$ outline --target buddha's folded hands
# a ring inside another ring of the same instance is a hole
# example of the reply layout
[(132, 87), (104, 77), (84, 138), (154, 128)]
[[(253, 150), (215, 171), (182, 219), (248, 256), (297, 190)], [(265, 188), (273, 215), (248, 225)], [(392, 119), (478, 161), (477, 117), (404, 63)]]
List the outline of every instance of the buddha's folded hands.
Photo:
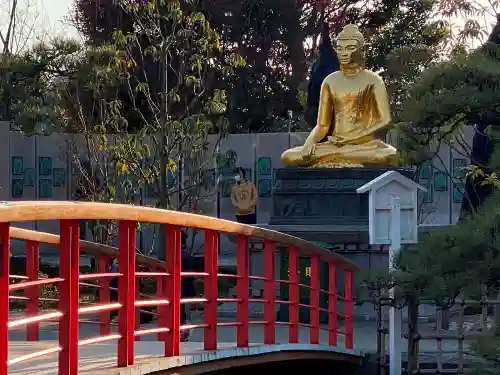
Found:
[(329, 143), (330, 143), (339, 147), (346, 145), (352, 144), (356, 144), (359, 139), (363, 137), (363, 135), (362, 134), (358, 135), (357, 134), (353, 134), (353, 135), (344, 136), (336, 135), (329, 136), (328, 139)]
[(345, 143), (345, 141), (346, 141), (344, 137), (336, 135), (330, 135), (332, 136), (328, 136), (328, 142), (336, 145), (340, 145), (339, 146)]

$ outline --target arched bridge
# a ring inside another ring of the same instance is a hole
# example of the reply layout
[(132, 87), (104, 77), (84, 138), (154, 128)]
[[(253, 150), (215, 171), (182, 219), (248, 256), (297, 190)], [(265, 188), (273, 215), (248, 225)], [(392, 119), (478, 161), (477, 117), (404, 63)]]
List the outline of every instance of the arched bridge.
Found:
[[(354, 348), (353, 321), (353, 271), (358, 267), (344, 258), (304, 240), (278, 232), (205, 216), (141, 207), (113, 204), (69, 202), (21, 202), (0, 202), (0, 374), (48, 374), (73, 375), (80, 373), (105, 373), (128, 374), (167, 373), (190, 374), (208, 373), (231, 367), (295, 360), (326, 360), (359, 367), (363, 355)], [(136, 254), (136, 230), (139, 222), (162, 224), (166, 232), (165, 262)], [(204, 231), (203, 272), (181, 272), (181, 230), (184, 226)], [(104, 220), (117, 222), (118, 248), (80, 240), (80, 220)], [(233, 274), (220, 274), (218, 268), (218, 241), (221, 233), (235, 237), (237, 271)], [(39, 245), (44, 243), (59, 245), (59, 273), (55, 277), (39, 278)], [(26, 245), (26, 266), (24, 274), (18, 276), (9, 270), (11, 239), (24, 240)], [(251, 275), (249, 269), (249, 241), (262, 241), (264, 257), (263, 275)], [(60, 235), (31, 231), (16, 227), (16, 222), (58, 220), (60, 224)], [(203, 295), (196, 298), (180, 298), (181, 278), (195, 278), (203, 280)], [(186, 325), (181, 325), (180, 310), (182, 304), (202, 305), (202, 312)], [(80, 270), (80, 252), (89, 253), (97, 259), (98, 273), (82, 274)], [(222, 279), (235, 279), (236, 293), (235, 298), (221, 298), (218, 294), (218, 282)], [(276, 271), (276, 255), (280, 250), (288, 253), (288, 278), (279, 280)], [(236, 318), (231, 321), (217, 313), (219, 303), (236, 303)], [(309, 284), (303, 284), (299, 278), (299, 258), (309, 258)], [(98, 301), (90, 303), (79, 298), (82, 287), (99, 289)], [(139, 292), (138, 282), (145, 278), (155, 280), (153, 296)], [(264, 284), (262, 298), (254, 298), (248, 293), (251, 280), (258, 280)], [(263, 319), (250, 320), (250, 304), (263, 304)], [(288, 305), (287, 321), (278, 321), (276, 312), (279, 305)], [(326, 267), (328, 276), (327, 288), (321, 287), (319, 275), (321, 267)], [(57, 285), (57, 295), (50, 297), (39, 292), (49, 285)], [(25, 312), (12, 311), (8, 301), (25, 303)], [(140, 314), (149, 314), (157, 317), (153, 323), (141, 324)], [(277, 285), (287, 285), (288, 297), (277, 297)], [(309, 321), (305, 323), (299, 319), (299, 309), (309, 309)], [(299, 297), (300, 288), (308, 290), (309, 301), (306, 305)], [(189, 342), (181, 342), (181, 333), (187, 329), (193, 332)], [(109, 272), (110, 261), (118, 258), (119, 271)], [(56, 309), (42, 309), (42, 303), (56, 304)], [(111, 288), (109, 281), (118, 278), (118, 289)], [(343, 277), (343, 290), (338, 290), (339, 277)], [(320, 314), (327, 315), (327, 323), (320, 322)], [(111, 318), (111, 312), (117, 312), (117, 324)], [(109, 297), (117, 289), (118, 301)], [(319, 301), (324, 296), (327, 300), (326, 306)]]

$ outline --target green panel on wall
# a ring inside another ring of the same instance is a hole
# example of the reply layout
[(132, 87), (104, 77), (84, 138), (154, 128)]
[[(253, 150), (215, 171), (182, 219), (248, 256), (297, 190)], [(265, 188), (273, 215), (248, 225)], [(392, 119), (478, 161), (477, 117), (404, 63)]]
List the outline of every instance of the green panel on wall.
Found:
[(271, 157), (260, 157), (258, 160), (258, 174), (263, 175), (270, 175), (272, 171), (272, 164)]
[(53, 185), (52, 184), (52, 179), (40, 179), (39, 182), (39, 198), (44, 199), (51, 198), (53, 197), (52, 190)]
[(53, 186), (56, 187), (64, 187), (66, 184), (66, 170), (63, 168), (54, 168), (53, 171)]
[(24, 158), (21, 156), (13, 156), (12, 159), (11, 171), (12, 175), (19, 176), (23, 175), (24, 171)]
[(224, 169), (234, 169), (236, 166), (236, 162), (238, 158), (238, 155), (236, 151), (231, 149), (221, 155), (221, 163), (220, 167)]
[(433, 201), (433, 190), (432, 185), (430, 180), (424, 179), (420, 179), (420, 184), (428, 190), (425, 192), (419, 191), (419, 195), (422, 199), (422, 203), (432, 203)]
[(12, 198), (22, 198), (24, 193), (24, 180), (20, 178), (13, 178), (11, 181), (11, 194)]
[(426, 162), (422, 164), (420, 171), (419, 177), (424, 180), (426, 179), (430, 179), (432, 178), (433, 166), (431, 162)]
[(272, 180), (269, 178), (262, 178), (258, 180), (258, 184), (257, 188), (258, 192), (258, 196), (262, 198), (269, 197), (271, 196), (271, 190)]
[(39, 157), (39, 175), (42, 176), (48, 176), (52, 175), (52, 157), (46, 157), (43, 156)]
[(462, 183), (458, 184), (454, 184), (453, 191), (453, 202), (456, 203), (461, 203), (463, 199), (463, 194), (465, 189), (465, 185)]
[(434, 175), (434, 190), (440, 192), (444, 192), (448, 191), (448, 177), (447, 173), (440, 171), (436, 171)]
[(26, 168), (24, 171), (24, 186), (27, 187), (34, 187), (35, 185), (36, 176), (36, 172), (34, 168)]
[(458, 178), (461, 179), (465, 178), (466, 174), (467, 163), (467, 159), (463, 158), (453, 158), (453, 169), (452, 173), (454, 178)]

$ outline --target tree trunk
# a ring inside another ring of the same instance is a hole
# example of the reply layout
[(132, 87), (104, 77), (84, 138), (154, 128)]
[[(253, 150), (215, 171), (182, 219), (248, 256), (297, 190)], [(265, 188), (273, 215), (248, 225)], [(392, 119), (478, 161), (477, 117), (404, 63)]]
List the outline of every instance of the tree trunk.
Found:
[(408, 369), (408, 374), (411, 375), (416, 374), (418, 371), (419, 344), (420, 336), (418, 330), (419, 304), (417, 297), (413, 296), (409, 298), (408, 305)]
[[(161, 106), (160, 119), (161, 135), (159, 155), (160, 157), (160, 166), (159, 177), (160, 181), (159, 194), (159, 207), (163, 209), (168, 209), (168, 181), (167, 177), (168, 157), (168, 134), (167, 130), (168, 110), (168, 100), (167, 96), (168, 92), (167, 61), (167, 51), (163, 51), (161, 57), (160, 71), (161, 93)], [(159, 232), (159, 243), (157, 249), (157, 255), (160, 260), (165, 260), (166, 229), (166, 225), (160, 225)]]
[(299, 7), (291, 8), (286, 16), (291, 24), (289, 29), (291, 34), (293, 30), (293, 37), (292, 35), (286, 39), (289, 41), (288, 45), (290, 52), (290, 63), (292, 72), (289, 83), (289, 93), (286, 97), (286, 108), (291, 109), (295, 111), (301, 107), (298, 97), (299, 89), (302, 83), (306, 80), (308, 71), (306, 57), (304, 49), (304, 41), (306, 37), (300, 22), (300, 18), (302, 11)]
[[(500, 304), (496, 304), (495, 303), (493, 312), (494, 316), (494, 322), (495, 336), (500, 336)], [(497, 293), (496, 300), (500, 300), (500, 288)]]
[(443, 307), (442, 310), (442, 323), (440, 328), (443, 330), (448, 330), (450, 325), (450, 312), (448, 307)]

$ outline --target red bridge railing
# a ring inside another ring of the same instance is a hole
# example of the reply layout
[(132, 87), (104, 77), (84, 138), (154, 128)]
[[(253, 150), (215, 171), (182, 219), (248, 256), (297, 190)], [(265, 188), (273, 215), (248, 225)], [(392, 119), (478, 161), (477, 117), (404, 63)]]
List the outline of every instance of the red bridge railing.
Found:
[[(336, 347), (338, 335), (345, 335), (345, 349), (353, 349), (353, 271), (358, 267), (343, 257), (301, 239), (278, 232), (205, 216), (140, 207), (94, 203), (52, 202), (3, 202), (0, 206), (0, 375), (7, 374), (9, 366), (58, 352), (58, 374), (63, 375), (78, 374), (78, 347), (117, 340), (117, 367), (125, 367), (134, 363), (134, 341), (145, 335), (156, 334), (164, 346), (164, 356), (176, 356), (180, 354), (180, 331), (191, 329), (204, 329), (204, 350), (217, 350), (217, 327), (236, 326), (238, 347), (249, 346), (249, 325), (262, 325), (264, 329), (264, 344), (275, 344), (275, 325), (287, 325), (289, 329), (289, 343), (299, 343), (299, 326), (309, 327), (310, 344), (320, 344), (320, 330), (328, 331), (328, 345)], [(8, 345), (9, 329), (26, 325), (27, 341), (39, 341), (39, 323), (57, 320), (59, 325), (59, 341), (58, 346), (8, 360)], [(136, 222), (158, 223), (166, 227), (165, 262), (156, 260), (136, 254)], [(181, 227), (190, 227), (204, 230), (204, 272), (181, 272)], [(118, 249), (80, 240), (80, 220), (112, 220), (118, 222)], [(218, 274), (218, 240), (221, 232), (236, 236), (237, 274)], [(59, 277), (39, 279), (39, 243), (60, 244)], [(26, 240), (26, 275), (9, 275), (10, 238)], [(264, 241), (264, 276), (249, 275), (249, 238)], [(30, 231), (10, 226), (17, 222), (34, 220), (60, 220), (60, 236)], [(59, 298), (58, 311), (39, 311), (39, 286), (50, 283), (59, 285)], [(204, 322), (200, 324), (180, 325), (180, 305), (200, 302), (204, 307)], [(204, 292), (201, 298), (181, 298), (180, 286), (182, 277), (195, 277), (204, 279)], [(88, 322), (81, 318), (95, 313), (99, 313), (100, 336), (82, 340), (79, 336), (79, 323)], [(92, 280), (98, 280), (99, 302), (93, 305), (82, 305), (79, 300), (80, 285), (93, 286)], [(237, 318), (235, 322), (218, 322), (217, 307), (220, 302), (233, 302), (237, 304)], [(95, 255), (98, 259), (98, 274), (80, 274), (80, 250)], [(276, 256), (278, 247), (288, 252), (289, 278), (280, 281), (276, 274)], [(218, 298), (218, 281), (222, 278), (236, 279), (236, 298)], [(152, 298), (140, 294), (137, 287), (139, 279), (148, 277), (156, 280), (156, 296)], [(9, 299), (26, 301), (26, 317), (9, 320)], [(306, 285), (299, 283), (299, 257), (310, 257), (310, 283)], [(261, 280), (264, 285), (263, 299), (249, 298), (249, 280)], [(249, 320), (249, 303), (262, 303), (264, 307), (264, 321)], [(157, 328), (141, 329), (139, 316), (142, 312), (157, 315)], [(287, 322), (275, 320), (277, 304), (288, 304), (289, 318)], [(320, 269), (322, 261), (328, 263), (328, 289), (320, 289)], [(289, 298), (285, 300), (276, 300), (276, 283), (288, 284)], [(110, 302), (110, 278), (118, 278), (118, 302)], [(310, 312), (310, 323), (299, 323), (299, 308), (308, 308)], [(110, 311), (118, 310), (118, 328), (116, 333), (111, 332)], [(300, 287), (309, 289), (309, 304), (300, 304), (299, 293)], [(118, 274), (109, 272), (110, 258), (117, 257), (120, 267)], [(344, 295), (338, 294), (337, 275), (341, 271), (344, 275)], [(328, 314), (328, 326), (320, 326), (320, 311)], [(328, 308), (320, 307), (320, 294), (328, 295)], [(149, 272), (137, 272), (136, 265), (148, 266)], [(156, 313), (141, 311), (141, 307), (156, 307)], [(341, 314), (336, 307), (341, 299), (344, 307)], [(19, 290), (25, 290), (24, 296), (10, 294)], [(344, 320), (344, 330), (339, 329), (339, 318)]]

